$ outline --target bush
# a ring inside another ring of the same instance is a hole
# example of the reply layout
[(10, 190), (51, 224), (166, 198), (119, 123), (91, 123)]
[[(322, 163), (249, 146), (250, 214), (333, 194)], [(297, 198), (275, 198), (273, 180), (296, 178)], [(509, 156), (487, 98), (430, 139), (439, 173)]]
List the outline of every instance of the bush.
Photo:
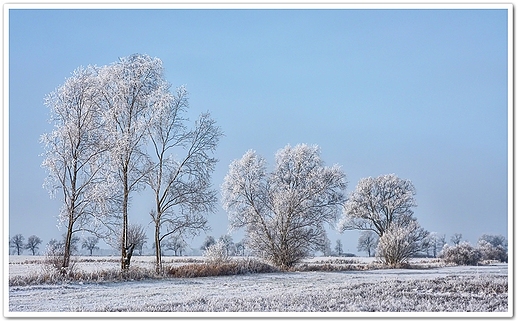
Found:
[(441, 252), (440, 257), (447, 263), (454, 263), (458, 265), (477, 265), (479, 260), (481, 259), (481, 254), (479, 250), (473, 247), (467, 242), (463, 242), (453, 246), (445, 245)]
[(204, 255), (209, 263), (218, 265), (220, 264), (227, 263), (231, 260), (227, 252), (227, 249), (225, 245), (222, 241), (218, 241), (218, 242), (206, 248)]
[(404, 226), (400, 226), (397, 224), (391, 224), (389, 227), (379, 240), (376, 254), (382, 262), (391, 267), (403, 267), (420, 249), (420, 243), (429, 233), (420, 227), (417, 221), (413, 220), (408, 224)]
[(481, 255), (481, 260), (496, 260), (502, 262), (508, 262), (508, 257), (507, 250), (501, 245), (497, 246), (493, 246), (489, 241), (479, 240), (477, 244), (477, 248)]

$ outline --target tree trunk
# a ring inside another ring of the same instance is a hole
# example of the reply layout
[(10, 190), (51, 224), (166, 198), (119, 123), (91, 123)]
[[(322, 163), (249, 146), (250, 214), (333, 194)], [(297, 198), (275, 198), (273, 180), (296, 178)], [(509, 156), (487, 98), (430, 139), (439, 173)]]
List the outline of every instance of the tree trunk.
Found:
[(128, 201), (129, 197), (128, 186), (128, 176), (126, 170), (124, 170), (124, 183), (123, 202), (122, 204), (123, 210), (122, 214), (123, 218), (121, 242), (121, 270), (129, 270), (130, 261), (127, 254), (127, 247), (128, 241), (127, 243), (128, 220)]
[(73, 220), (74, 214), (73, 216), (73, 211), (71, 211), (69, 217), (69, 221), (66, 235), (64, 245), (62, 269), (70, 267), (69, 266), (70, 262), (71, 244), (73, 228)]
[(160, 232), (160, 224), (159, 219), (158, 217), (155, 223), (155, 243), (156, 263), (156, 273), (159, 275), (162, 269), (161, 249), (161, 243), (159, 238)]

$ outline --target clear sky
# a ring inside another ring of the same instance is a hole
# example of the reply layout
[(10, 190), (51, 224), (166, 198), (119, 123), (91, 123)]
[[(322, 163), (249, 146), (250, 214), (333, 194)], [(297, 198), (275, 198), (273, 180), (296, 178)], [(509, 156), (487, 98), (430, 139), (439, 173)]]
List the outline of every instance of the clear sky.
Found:
[[(51, 200), (42, 186), (46, 173), (41, 166), (43, 148), (39, 142), (40, 135), (51, 130), (48, 110), (43, 104), (44, 96), (55, 89), (79, 66), (108, 64), (134, 53), (145, 53), (163, 60), (167, 80), (175, 87), (184, 84), (189, 91), (192, 117), (209, 110), (225, 134), (215, 155), (220, 159), (213, 177), (215, 188), (219, 188), (232, 160), (239, 158), (249, 149), (254, 149), (273, 165), (275, 152), (287, 144), (319, 144), (326, 165), (340, 164), (348, 177), (348, 192), (353, 191), (360, 178), (392, 173), (412, 181), (417, 189), (415, 215), (424, 229), (451, 237), (456, 232), (474, 244), (482, 233), (508, 235), (508, 10), (262, 10), (48, 10), (10, 10), (9, 19), (9, 234), (38, 235), (45, 244), (52, 238), (61, 238), (56, 219), (60, 206), (59, 199)], [(148, 226), (151, 243), (152, 229), (148, 213), (152, 206), (152, 195), (145, 192), (133, 197), (130, 222)], [(212, 231), (206, 234), (218, 237), (227, 231), (227, 216), (219, 205), (218, 212), (208, 216)], [(356, 248), (359, 232), (350, 231), (340, 234), (331, 229), (329, 239), (342, 239), (345, 251), (360, 254)], [(198, 248), (206, 233), (188, 242)], [(241, 233), (236, 233), (235, 241), (241, 240)]]

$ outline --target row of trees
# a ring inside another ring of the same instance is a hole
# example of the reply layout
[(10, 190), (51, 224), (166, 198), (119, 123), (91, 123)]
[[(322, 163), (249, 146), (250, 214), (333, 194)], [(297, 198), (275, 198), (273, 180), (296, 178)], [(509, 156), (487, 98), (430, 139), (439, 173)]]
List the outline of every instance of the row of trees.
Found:
[(127, 270), (136, 244), (129, 239), (129, 207), (132, 194), (147, 187), (153, 192), (154, 206), (150, 213), (155, 228), (154, 239), (156, 250), (157, 272), (161, 267), (161, 242), (171, 234), (183, 235), (196, 233), (200, 230), (208, 228), (204, 213), (215, 211), (216, 193), (210, 186), (210, 176), (217, 161), (212, 156), (222, 133), (208, 113), (202, 114), (190, 128), (187, 124), (188, 94), (183, 86), (171, 92), (171, 85), (165, 80), (161, 60), (146, 55), (134, 54), (109, 65), (100, 67), (95, 66), (81, 67), (75, 70), (65, 83), (45, 97), (45, 103), (51, 112), (52, 131), (41, 136), (41, 140), (45, 147), (43, 166), (49, 171), (45, 184), (53, 196), (60, 191), (63, 202), (59, 217), (60, 223), (66, 228), (62, 267), (67, 268), (69, 264), (73, 236), (80, 231), (91, 232), (121, 250), (121, 270)]
[[(132, 194), (147, 187), (151, 192), (154, 205), (150, 215), (154, 230), (153, 245), (155, 249), (157, 273), (162, 270), (161, 247), (170, 245), (176, 254), (183, 249), (184, 237), (209, 229), (205, 215), (215, 211), (218, 192), (212, 188), (211, 177), (217, 160), (212, 156), (223, 133), (208, 113), (202, 115), (189, 128), (187, 114), (189, 106), (187, 90), (182, 86), (173, 91), (164, 77), (161, 60), (144, 55), (135, 54), (103, 67), (92, 66), (78, 68), (63, 84), (45, 98), (45, 103), (50, 109), (54, 130), (41, 136), (45, 149), (43, 165), (49, 172), (45, 185), (53, 195), (60, 191), (63, 204), (59, 219), (66, 229), (63, 250), (62, 268), (68, 268), (73, 237), (79, 231), (91, 232), (121, 250), (121, 270), (128, 270), (133, 252), (139, 245), (129, 237), (129, 208)], [(294, 147), (287, 146), (276, 153), (274, 168), (268, 169), (266, 160), (251, 149), (232, 163), (221, 187), (222, 205), (227, 212), (231, 229), (245, 229), (244, 245), (253, 253), (284, 269), (317, 250), (324, 250), (330, 243), (326, 234), (326, 224), (343, 232), (347, 230), (359, 230), (374, 235), (364, 237), (370, 247), (390, 265), (395, 266), (405, 262), (428, 244), (432, 245), (430, 233), (421, 227), (413, 214), (415, 189), (411, 181), (391, 174), (361, 179), (352, 193), (347, 196), (345, 192), (347, 183), (345, 174), (338, 165), (326, 166), (316, 145), (300, 144)]]
[(336, 165), (327, 168), (321, 158), (318, 147), (301, 144), (294, 147), (287, 146), (276, 153), (274, 170), (268, 173), (266, 161), (253, 151), (246, 152), (242, 158), (232, 163), (222, 185), (223, 205), (228, 214), (231, 228), (245, 228), (247, 245), (255, 254), (260, 255), (274, 264), (283, 267), (289, 267), (299, 260), (317, 250), (322, 250), (331, 243), (327, 238), (325, 229), (326, 223), (342, 232), (349, 230), (359, 230), (373, 233), (375, 237), (368, 234), (363, 237), (372, 250), (377, 240), (377, 252), (388, 264), (395, 266), (406, 261), (422, 248), (421, 244), (430, 234), (420, 226), (413, 213), (415, 189), (411, 181), (399, 178), (393, 174), (361, 179), (353, 192), (347, 197), (344, 192), (347, 184), (344, 172)]

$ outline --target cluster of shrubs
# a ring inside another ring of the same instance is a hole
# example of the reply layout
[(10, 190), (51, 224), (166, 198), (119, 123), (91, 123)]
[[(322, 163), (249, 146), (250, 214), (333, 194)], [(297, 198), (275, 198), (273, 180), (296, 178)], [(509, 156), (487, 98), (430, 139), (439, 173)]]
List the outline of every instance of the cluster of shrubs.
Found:
[(479, 262), (486, 261), (491, 261), (508, 262), (508, 257), (507, 246), (503, 237), (499, 236), (483, 235), (479, 240), (475, 247), (467, 242), (459, 243), (453, 246), (445, 245), (440, 255), (441, 258), (447, 263), (451, 263), (459, 265), (478, 265)]

